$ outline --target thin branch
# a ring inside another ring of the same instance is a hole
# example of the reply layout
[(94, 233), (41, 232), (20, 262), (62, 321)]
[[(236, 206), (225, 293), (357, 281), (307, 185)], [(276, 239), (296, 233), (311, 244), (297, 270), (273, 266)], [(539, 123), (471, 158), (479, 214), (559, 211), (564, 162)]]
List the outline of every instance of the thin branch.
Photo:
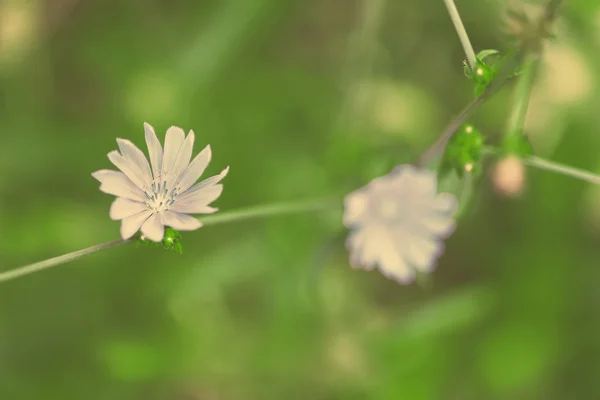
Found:
[(453, 23), (458, 36), (461, 43), (471, 70), (474, 70), (476, 65), (476, 56), (473, 48), (459, 13), (453, 0), (443, 0), (448, 10), (448, 12)]
[[(215, 225), (255, 218), (260, 218), (297, 213), (323, 211), (329, 209), (333, 209), (341, 205), (341, 201), (334, 199), (322, 199), (320, 200), (312, 200), (254, 206), (244, 209), (231, 211), (209, 216), (203, 217), (202, 221), (204, 225)], [(100, 244), (52, 258), (0, 273), (0, 283), (11, 280), (56, 266), (61, 265), (100, 251), (119, 246), (123, 244), (134, 242), (130, 240), (117, 239), (112, 241)]]
[(264, 205), (256, 206), (224, 213), (221, 213), (205, 217), (201, 219), (204, 226), (213, 225), (236, 221), (240, 221), (253, 218), (257, 218), (273, 216), (278, 216), (302, 212), (316, 212), (334, 208), (341, 205), (341, 200), (329, 199), (314, 200)]
[(118, 239), (96, 245), (80, 250), (69, 253), (31, 264), (1, 273), (0, 274), (0, 282), (3, 282), (15, 279), (19, 277), (37, 272), (59, 265), (64, 264), (105, 249), (116, 247), (128, 242), (127, 240)]
[(508, 122), (506, 131), (506, 135), (517, 134), (522, 135), (524, 126), (534, 82), (535, 73), (539, 64), (536, 59), (532, 57), (527, 57), (524, 64), (524, 69), (522, 74), (518, 79), (514, 93), (514, 107)]
[[(600, 185), (600, 175), (581, 169), (569, 166), (535, 156), (529, 156), (521, 159), (521, 161), (526, 165), (558, 174), (567, 176), (593, 184)], [(487, 146), (484, 149), (484, 154), (487, 154), (495, 156), (504, 156), (505, 154), (503, 149)]]
[(591, 183), (596, 185), (600, 185), (600, 175), (594, 174), (590, 172), (561, 164), (543, 159), (536, 156), (530, 156), (522, 160), (524, 164), (548, 171), (553, 172)]

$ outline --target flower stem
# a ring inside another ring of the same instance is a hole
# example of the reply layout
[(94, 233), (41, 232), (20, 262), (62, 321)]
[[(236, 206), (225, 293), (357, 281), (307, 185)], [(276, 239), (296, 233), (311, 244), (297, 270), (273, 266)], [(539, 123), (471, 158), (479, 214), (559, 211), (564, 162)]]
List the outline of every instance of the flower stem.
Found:
[(546, 160), (536, 156), (530, 156), (522, 160), (524, 164), (549, 171), (568, 176), (594, 184), (600, 185), (600, 175), (594, 174), (590, 172), (572, 167)]
[(459, 13), (453, 0), (443, 0), (448, 10), (448, 12), (453, 23), (458, 36), (463, 48), (469, 64), (471, 70), (474, 70), (476, 66), (476, 58), (474, 50), (472, 46), (465, 28), (462, 21)]
[(537, 63), (533, 57), (530, 56), (525, 58), (523, 71), (516, 84), (514, 94), (514, 106), (507, 126), (506, 135), (521, 134), (523, 130), (534, 81), (534, 77)]
[[(274, 204), (260, 205), (204, 217), (202, 221), (204, 225), (214, 225), (256, 218), (266, 217), (296, 213), (323, 211), (329, 209), (333, 209), (340, 206), (341, 202), (334, 199), (321, 199)], [(104, 243), (95, 245), (87, 248), (62, 255), (0, 273), (0, 283), (8, 281), (66, 263), (103, 250), (119, 246), (123, 244), (133, 242), (129, 240), (117, 239)]]
[(321, 211), (334, 208), (342, 204), (340, 201), (335, 201), (331, 199), (325, 200), (313, 200), (274, 204), (262, 205), (250, 207), (243, 209), (217, 214), (201, 218), (204, 225), (213, 225), (256, 218), (296, 213)]
[(0, 282), (3, 282), (15, 279), (19, 277), (37, 272), (62, 264), (69, 262), (96, 252), (110, 248), (116, 247), (127, 242), (126, 240), (119, 239), (100, 244), (52, 258), (0, 273)]
[[(522, 159), (523, 164), (536, 168), (571, 177), (577, 179), (590, 183), (600, 185), (600, 175), (587, 171), (551, 161), (542, 158), (537, 156), (529, 156)], [(500, 149), (488, 146), (484, 148), (484, 154), (499, 155), (505, 154), (505, 152)]]

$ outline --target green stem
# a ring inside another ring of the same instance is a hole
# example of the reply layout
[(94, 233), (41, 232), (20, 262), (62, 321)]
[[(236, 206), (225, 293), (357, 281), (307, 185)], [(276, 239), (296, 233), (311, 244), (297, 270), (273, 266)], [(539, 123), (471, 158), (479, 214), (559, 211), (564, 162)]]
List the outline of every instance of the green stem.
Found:
[(474, 70), (476, 66), (476, 56), (474, 50), (472, 46), (465, 28), (462, 21), (459, 13), (453, 0), (443, 0), (448, 10), (448, 12), (453, 23), (458, 36), (463, 48), (469, 64), (471, 70)]
[(508, 124), (506, 132), (507, 135), (516, 134), (521, 134), (523, 130), (534, 81), (535, 72), (537, 65), (537, 63), (533, 57), (530, 56), (525, 58), (523, 71), (516, 84), (514, 94), (514, 106)]
[(334, 208), (341, 205), (341, 200), (329, 199), (323, 199), (319, 200), (313, 200), (294, 202), (254, 206), (243, 209), (208, 216), (201, 219), (204, 225), (213, 225), (236, 221), (240, 221), (249, 219), (296, 213), (321, 211)]
[(185, 82), (187, 90), (197, 92), (198, 88), (215, 81), (215, 77), (231, 59), (232, 55), (241, 48), (243, 48), (244, 40), (250, 37), (253, 28), (260, 25), (261, 20), (270, 14), (273, 7), (277, 5), (277, 0), (256, 0), (254, 1), (222, 1), (206, 24), (199, 24), (201, 30), (191, 42), (189, 49), (183, 52), (183, 56), (172, 65)]
[(473, 193), (473, 184), (474, 178), (472, 172), (465, 172), (464, 177), (462, 181), (463, 188), (461, 190), (459, 194), (459, 208), (454, 218), (457, 220), (461, 218), (466, 210), (467, 210), (467, 206), (471, 197)]
[[(529, 156), (522, 159), (523, 164), (533, 167), (578, 179), (590, 183), (600, 185), (600, 175), (587, 171), (551, 161), (542, 158), (537, 156)], [(506, 155), (503, 150), (487, 146), (484, 150), (484, 154), (489, 154), (499, 156)]]
[[(341, 202), (334, 199), (329, 199), (325, 200), (311, 200), (276, 204), (260, 205), (204, 217), (201, 221), (206, 225), (214, 225), (245, 220), (253, 218), (259, 218), (296, 213), (311, 212), (316, 212), (335, 208), (340, 206)], [(0, 273), (0, 282), (4, 282), (70, 262), (88, 255), (107, 249), (119, 246), (123, 244), (132, 242), (132, 240), (117, 239), (108, 242), (92, 246), (87, 248), (62, 255)]]
[(15, 279), (19, 277), (37, 272), (84, 257), (99, 251), (115, 247), (128, 242), (127, 240), (117, 239), (104, 243), (100, 244), (52, 258), (0, 273), (0, 282), (3, 282)]
[[(378, 37), (384, 17), (387, 0), (363, 0), (361, 9), (359, 13), (360, 19), (357, 26), (350, 35), (348, 50), (343, 63), (341, 73), (341, 83), (344, 93), (344, 97), (339, 111), (335, 117), (333, 124), (333, 132), (337, 133), (345, 130), (344, 126), (352, 113), (353, 101), (357, 96), (360, 89), (357, 83), (369, 79), (373, 74), (373, 69), (378, 47)], [(352, 119), (353, 123), (363, 124), (361, 120)], [(360, 131), (360, 127), (354, 127)]]
[(522, 160), (524, 164), (545, 170), (568, 176), (594, 184), (600, 185), (600, 175), (594, 174), (590, 172), (572, 167), (549, 161), (536, 156), (531, 156)]

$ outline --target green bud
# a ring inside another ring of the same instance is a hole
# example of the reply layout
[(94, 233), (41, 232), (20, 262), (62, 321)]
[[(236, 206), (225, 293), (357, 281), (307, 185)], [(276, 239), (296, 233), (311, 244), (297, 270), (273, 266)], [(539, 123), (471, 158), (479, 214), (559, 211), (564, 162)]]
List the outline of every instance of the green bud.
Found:
[[(480, 52), (476, 55), (476, 63), (473, 69), (465, 60), (464, 62), (464, 72), (467, 77), (475, 83), (475, 96), (481, 95), (484, 91), (495, 78), (503, 63), (511, 54), (510, 52), (501, 55), (499, 51), (494, 49), (487, 49)], [(510, 78), (520, 75), (523, 70), (522, 66), (519, 66), (507, 76)]]
[(154, 242), (144, 237), (144, 236), (140, 231), (136, 235), (137, 242), (136, 243), (137, 247), (143, 246), (156, 247), (161, 247), (167, 251), (175, 251), (182, 254), (183, 248), (181, 241), (182, 236), (181, 236), (180, 232), (170, 227), (166, 227), (163, 239), (161, 242)]
[(460, 177), (464, 176), (464, 172), (469, 172), (474, 175), (478, 175), (481, 171), (481, 162), (483, 154), (484, 144), (484, 135), (476, 129), (471, 124), (466, 124), (461, 127), (448, 142), (445, 150), (440, 169), (440, 174), (444, 175), (453, 169)]
[(472, 68), (465, 60), (464, 65), (464, 74), (475, 83), (475, 95), (478, 96), (482, 94), (485, 89), (494, 79), (499, 69), (499, 51), (494, 49), (488, 49), (480, 51), (476, 56), (475, 66)]
[(183, 250), (182, 246), (181, 241), (182, 236), (181, 236), (180, 232), (170, 227), (166, 227), (164, 237), (162, 242), (163, 244), (163, 248), (166, 250), (176, 251), (181, 254)]

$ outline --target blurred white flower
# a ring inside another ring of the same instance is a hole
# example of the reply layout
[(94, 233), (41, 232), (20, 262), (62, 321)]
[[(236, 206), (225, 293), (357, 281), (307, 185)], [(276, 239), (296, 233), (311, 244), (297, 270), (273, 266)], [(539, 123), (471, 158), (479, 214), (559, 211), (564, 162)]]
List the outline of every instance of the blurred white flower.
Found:
[(355, 268), (362, 268), (370, 270), (377, 266), (382, 274), (401, 283), (407, 284), (413, 281), (417, 270), (424, 272), (431, 272), (444, 247), (442, 240), (454, 231), (455, 223), (452, 217), (457, 211), (458, 203), (455, 197), (448, 193), (437, 194), (437, 181), (435, 173), (419, 169), (410, 165), (401, 165), (385, 176), (377, 178), (362, 188), (350, 194), (345, 198), (344, 225), (353, 230), (346, 242), (350, 255), (351, 265)]
[(144, 122), (145, 137), (149, 152), (151, 167), (143, 152), (130, 141), (117, 138), (120, 151), (113, 151), (108, 154), (108, 159), (121, 171), (101, 170), (95, 172), (91, 175), (101, 182), (100, 191), (117, 196), (110, 209), (110, 218), (114, 220), (122, 220), (120, 232), (123, 239), (131, 238), (140, 228), (143, 235), (156, 243), (163, 239), (165, 226), (169, 226), (177, 230), (185, 231), (198, 229), (203, 225), (199, 220), (186, 214), (207, 214), (215, 212), (219, 209), (208, 206), (221, 195), (223, 187), (219, 182), (228, 174), (229, 166), (218, 175), (213, 176), (193, 186), (209, 164), (211, 157), (211, 146), (206, 146), (190, 163), (195, 135), (191, 130), (187, 137), (181, 128), (173, 126), (166, 131), (164, 152), (152, 127)]

